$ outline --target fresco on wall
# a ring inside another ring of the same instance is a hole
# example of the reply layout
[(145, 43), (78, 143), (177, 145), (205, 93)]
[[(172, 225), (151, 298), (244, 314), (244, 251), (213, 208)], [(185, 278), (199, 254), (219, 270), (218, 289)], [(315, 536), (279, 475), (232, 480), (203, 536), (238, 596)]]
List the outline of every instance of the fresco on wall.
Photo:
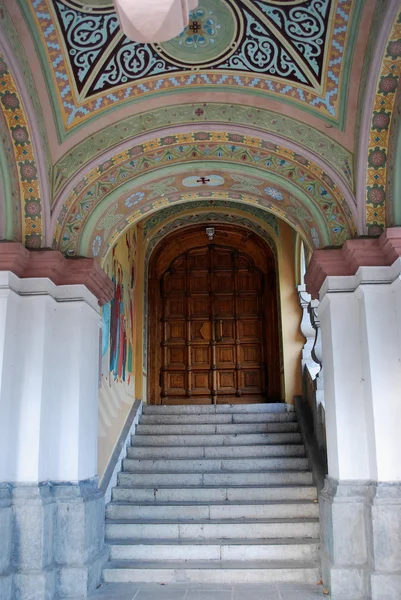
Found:
[(135, 262), (136, 240), (136, 232), (131, 230), (121, 238), (117, 245), (113, 247), (104, 265), (104, 269), (115, 285), (115, 292), (113, 300), (102, 308), (102, 370), (104, 376), (108, 372), (115, 381), (130, 383), (133, 372), (133, 292), (135, 281), (134, 266)]

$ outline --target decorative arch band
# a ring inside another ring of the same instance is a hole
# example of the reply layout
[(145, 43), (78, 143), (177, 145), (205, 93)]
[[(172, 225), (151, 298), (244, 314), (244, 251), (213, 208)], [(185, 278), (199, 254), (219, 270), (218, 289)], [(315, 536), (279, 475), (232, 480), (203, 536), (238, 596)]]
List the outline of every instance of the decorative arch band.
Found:
[(24, 108), (23, 102), (10, 68), (3, 54), (0, 51), (0, 106), (8, 131), (17, 173), (20, 200), (19, 215), (14, 214), (16, 209), (6, 199), (6, 231), (14, 231), (21, 228), (21, 234), (17, 233), (17, 238), (21, 235), (24, 244), (29, 248), (37, 248), (42, 245), (43, 223), (43, 211), (37, 165), (28, 118)]
[(393, 115), (395, 107), (395, 102), (401, 74), (401, 9), (397, 15), (390, 32), (382, 61), (375, 94), (369, 137), (369, 143), (367, 167), (366, 194), (366, 227), (369, 235), (380, 235), (385, 227), (391, 225), (391, 201), (387, 193), (387, 183), (388, 179), (387, 168), (389, 157), (390, 134)]
[[(88, 241), (87, 225), (91, 222), (90, 229), (104, 226), (104, 239), (108, 237), (108, 231), (121, 225), (126, 218), (143, 214), (171, 202), (178, 202), (191, 187), (193, 199), (209, 196), (212, 190), (222, 199), (240, 200), (241, 194), (252, 196), (253, 200), (290, 222), (310, 219), (309, 215), (303, 213), (307, 204), (321, 224), (319, 228), (329, 233), (323, 235), (326, 244), (339, 245), (357, 233), (351, 210), (341, 191), (328, 174), (312, 161), (282, 146), (252, 136), (238, 136), (224, 132), (199, 132), (159, 138), (123, 151), (93, 169), (77, 183), (66, 199), (57, 219), (54, 232), (54, 247), (72, 255), (82, 250), (84, 237)], [(222, 181), (214, 180), (191, 184), (183, 181), (194, 171), (201, 177), (215, 174), (216, 169)], [(277, 186), (283, 188), (276, 195)]]

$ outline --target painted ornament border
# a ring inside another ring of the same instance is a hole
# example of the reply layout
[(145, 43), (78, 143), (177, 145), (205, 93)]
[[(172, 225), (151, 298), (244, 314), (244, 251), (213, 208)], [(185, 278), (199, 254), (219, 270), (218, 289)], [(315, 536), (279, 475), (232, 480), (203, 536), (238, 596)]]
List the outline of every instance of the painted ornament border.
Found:
[[(64, 251), (63, 232), (68, 231), (69, 243), (73, 239), (78, 238), (90, 213), (100, 201), (118, 187), (142, 173), (171, 164), (188, 164), (188, 158), (182, 155), (185, 147), (190, 149), (191, 159), (201, 160), (200, 141), (209, 155), (209, 160), (227, 160), (226, 154), (230, 151), (230, 161), (262, 167), (263, 159), (268, 159), (272, 152), (281, 168), (286, 164), (292, 164), (294, 168), (300, 169), (301, 189), (307, 175), (306, 184), (319, 185), (326, 190), (327, 203), (330, 199), (329, 188), (335, 199), (335, 204), (345, 216), (344, 224), (350, 229), (350, 236), (354, 235), (356, 231), (351, 212), (341, 192), (331, 178), (315, 164), (294, 152), (256, 137), (246, 136), (240, 142), (237, 135), (224, 132), (197, 132), (159, 138), (124, 151), (95, 168), (78, 183), (68, 196), (58, 216), (54, 234), (54, 243)], [(210, 154), (209, 142), (214, 142), (215, 155)], [(175, 149), (177, 156), (171, 154), (178, 141), (180, 145)], [(290, 180), (297, 185), (291, 174)], [(234, 157), (234, 148), (239, 157)], [(207, 162), (198, 168), (207, 167)], [(273, 164), (268, 169), (276, 168)], [(193, 144), (198, 144), (198, 150)], [(222, 144), (221, 148), (215, 144)], [(160, 151), (165, 152), (160, 156)], [(251, 148), (254, 153), (250, 154)]]
[[(217, 126), (231, 126), (240, 125), (250, 127), (257, 127), (259, 131), (265, 131), (298, 143), (329, 162), (350, 189), (354, 191), (354, 175), (353, 154), (336, 141), (314, 128), (299, 121), (267, 109), (255, 108), (244, 105), (236, 105), (216, 103), (195, 103), (193, 104), (173, 106), (151, 110), (129, 117), (122, 122), (111, 125), (94, 134), (77, 144), (58, 160), (53, 169), (53, 190), (55, 198), (76, 172), (82, 169), (84, 165), (104, 153), (106, 147), (110, 149), (146, 132), (160, 134), (162, 129), (182, 125), (201, 126), (207, 122)], [(246, 135), (239, 134), (243, 139)]]
[(0, 107), (8, 126), (18, 173), (21, 212), (22, 240), (27, 248), (41, 248), (43, 229), (42, 214), (43, 210), (38, 175), (38, 169), (31, 140), (32, 136), (22, 99), (8, 65), (2, 53), (0, 51)]
[(401, 10), (400, 10), (393, 25), (386, 47), (385, 54), (383, 58), (374, 101), (369, 140), (367, 167), (366, 196), (366, 227), (369, 235), (381, 235), (386, 225), (386, 205), (388, 201), (387, 194), (387, 172), (391, 125), (401, 73)]
[[(171, 198), (164, 198), (162, 203), (154, 203), (150, 208), (153, 212), (151, 217), (158, 214), (158, 209), (175, 208), (194, 203), (194, 210), (202, 210), (196, 208), (199, 204), (208, 203), (210, 207), (203, 207), (203, 211), (212, 210), (215, 206), (218, 211), (220, 205), (233, 204), (233, 209), (240, 211), (238, 202), (245, 207), (244, 212), (254, 217), (252, 210), (256, 209), (264, 213), (269, 217), (283, 219), (293, 227), (306, 241), (309, 246), (314, 247), (311, 237), (294, 218), (290, 219), (284, 210), (278, 205), (273, 205), (269, 208), (259, 203), (259, 199), (252, 195), (239, 193), (236, 202), (230, 191), (213, 191), (208, 192), (207, 200), (203, 192), (193, 192), (178, 194)], [(102, 260), (124, 232), (143, 218), (149, 212), (139, 209), (125, 218), (122, 214), (114, 230), (104, 239), (99, 240), (99, 224), (102, 220), (103, 214), (92, 229), (85, 252), (98, 260)], [(311, 224), (315, 226), (314, 219)], [(82, 245), (81, 251), (85, 251)], [(267, 223), (266, 218), (262, 221)]]

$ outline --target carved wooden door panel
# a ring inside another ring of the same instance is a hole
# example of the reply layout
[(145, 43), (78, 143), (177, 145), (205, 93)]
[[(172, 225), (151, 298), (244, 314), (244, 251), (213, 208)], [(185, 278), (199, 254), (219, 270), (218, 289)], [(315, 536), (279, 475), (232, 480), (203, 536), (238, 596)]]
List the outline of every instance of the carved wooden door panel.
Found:
[(162, 278), (162, 364), (160, 378), (162, 402), (202, 403), (231, 402), (259, 402), (265, 400), (266, 378), (263, 331), (263, 275), (247, 256), (227, 247), (209, 245), (190, 250), (174, 260)]

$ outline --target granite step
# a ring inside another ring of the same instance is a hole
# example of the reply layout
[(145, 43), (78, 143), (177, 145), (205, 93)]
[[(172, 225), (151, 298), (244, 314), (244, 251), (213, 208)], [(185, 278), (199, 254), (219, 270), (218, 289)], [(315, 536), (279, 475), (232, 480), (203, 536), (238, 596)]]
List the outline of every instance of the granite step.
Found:
[(248, 486), (271, 485), (312, 485), (313, 481), (312, 474), (308, 471), (289, 471), (251, 472), (226, 472), (222, 471), (203, 473), (159, 473), (155, 472), (149, 473), (136, 473), (120, 472), (118, 475), (118, 484), (126, 487), (130, 486), (137, 487), (146, 487), (151, 486), (155, 487), (172, 485), (175, 486), (191, 487), (202, 486)]
[(193, 435), (180, 433), (179, 435), (170, 433), (171, 434), (153, 434), (131, 435), (131, 445), (136, 446), (181, 446), (185, 447), (198, 446), (207, 446), (234, 445), (238, 446), (243, 445), (257, 445), (262, 444), (266, 445), (287, 444), (302, 444), (302, 438), (300, 433), (258, 433), (254, 434), (250, 433), (242, 434), (238, 433), (230, 434), (197, 434)]
[(111, 561), (103, 571), (103, 576), (106, 583), (122, 582), (131, 583), (141, 582), (170, 583), (184, 582), (189, 583), (219, 583), (224, 584), (291, 582), (313, 584), (320, 578), (320, 569), (318, 563), (303, 561), (203, 561), (160, 561)]
[(161, 424), (165, 425), (174, 424), (224, 424), (247, 423), (262, 423), (285, 422), (296, 422), (296, 417), (294, 412), (284, 412), (282, 413), (242, 413), (238, 414), (234, 413), (200, 414), (196, 414), (192, 413), (184, 415), (175, 414), (171, 415), (147, 414), (143, 415), (141, 419), (142, 424), (153, 425)]
[(308, 470), (308, 459), (296, 457), (281, 457), (259, 458), (252, 457), (250, 458), (224, 459), (216, 458), (192, 459), (135, 459), (127, 458), (123, 460), (123, 471), (136, 473), (145, 472), (150, 473), (154, 471), (158, 473), (170, 472), (175, 473), (203, 473), (223, 471), (230, 472), (249, 472), (272, 470), (278, 471), (293, 470)]
[(225, 413), (262, 413), (293, 412), (293, 406), (283, 403), (266, 403), (262, 404), (236, 404), (206, 405), (143, 405), (143, 415), (156, 414), (177, 414), (181, 415), (186, 414), (202, 414)]
[(240, 502), (210, 503), (189, 502), (185, 503), (130, 503), (114, 501), (107, 506), (106, 515), (108, 519), (125, 520), (135, 519), (156, 520), (175, 519), (179, 520), (186, 519), (208, 519), (212, 520), (225, 519), (269, 519), (318, 518), (319, 514), (319, 508), (317, 504), (310, 501), (306, 501), (251, 503)]
[(317, 492), (314, 486), (289, 485), (285, 486), (225, 487), (166, 487), (160, 486), (156, 488), (124, 487), (120, 485), (114, 488), (112, 492), (112, 500), (116, 502), (131, 502), (135, 503), (142, 502), (215, 502), (234, 501), (242, 502), (275, 501), (308, 500), (315, 501), (317, 497)]
[(159, 538), (168, 539), (183, 539), (188, 538), (192, 539), (237, 538), (247, 539), (286, 538), (319, 538), (319, 523), (317, 518), (293, 518), (291, 519), (253, 519), (227, 520), (223, 519), (213, 520), (209, 519), (185, 520), (167, 520), (147, 521), (143, 519), (106, 520), (106, 541), (127, 538), (155, 539)]
[(191, 446), (187, 447), (183, 446), (138, 446), (128, 447), (126, 457), (136, 459), (179, 459), (183, 458), (187, 459), (208, 458), (232, 458), (236, 457), (240, 458), (283, 457), (304, 457), (305, 453), (305, 447), (301, 444), (285, 444), (267, 445), (259, 444), (261, 445), (243, 446)]
[(106, 539), (110, 547), (110, 560), (103, 572), (105, 582), (210, 583), (257, 583), (280, 582), (315, 583), (320, 577), (319, 554), (319, 509), (316, 492), (295, 414), (288, 405), (276, 403), (254, 405), (146, 406), (126, 454), (112, 494), (112, 501), (106, 508)]
[(114, 540), (110, 545), (110, 560), (149, 561), (155, 560), (162, 561), (195, 560), (234, 561), (241, 560), (248, 561), (261, 560), (268, 561), (272, 560), (279, 561), (287, 560), (296, 561), (317, 561), (319, 557), (320, 544), (318, 539), (300, 539), (294, 540), (271, 539), (266, 544), (264, 540), (256, 539), (247, 539), (245, 543), (243, 539), (189, 540), (154, 539), (145, 541), (136, 539)]
[(136, 435), (140, 436), (147, 434), (155, 435), (174, 434), (178, 436), (184, 434), (202, 435), (203, 434), (222, 434), (261, 433), (293, 433), (298, 432), (299, 427), (297, 422), (273, 423), (245, 423), (223, 424), (205, 424), (201, 423), (156, 425), (138, 424), (136, 428)]

